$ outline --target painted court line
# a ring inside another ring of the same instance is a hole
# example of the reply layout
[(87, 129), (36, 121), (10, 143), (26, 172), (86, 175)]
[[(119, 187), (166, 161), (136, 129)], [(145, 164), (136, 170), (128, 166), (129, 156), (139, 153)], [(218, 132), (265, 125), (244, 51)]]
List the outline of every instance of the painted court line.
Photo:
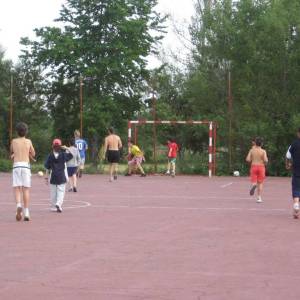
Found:
[[(73, 209), (90, 207), (91, 205), (92, 204), (86, 201), (74, 200), (68, 200), (64, 203), (63, 208), (64, 209)], [(48, 202), (46, 203), (31, 203), (30, 206), (47, 206), (47, 208), (43, 208), (35, 210), (36, 211), (49, 210), (50, 205), (50, 201), (48, 204)], [(11, 205), (15, 206), (15, 203), (11, 202), (5, 202), (0, 204), (4, 205), (8, 205), (11, 206)], [(80, 205), (76, 205), (75, 201), (76, 202)], [(68, 203), (70, 202), (72, 202), (74, 203)], [(69, 207), (68, 205), (69, 204)]]
[(225, 188), (230, 186), (234, 183), (232, 182), (229, 183), (221, 185), (221, 188)]
[(185, 210), (201, 210), (206, 211), (204, 210), (213, 211), (248, 211), (269, 212), (282, 212), (289, 211), (288, 209), (278, 208), (273, 208), (268, 209), (260, 208), (249, 208), (229, 207), (223, 207), (225, 208), (219, 207), (183, 207), (163, 206), (135, 206), (115, 205), (92, 205), (92, 207), (102, 208), (107, 209), (123, 209), (121, 208), (130, 209), (164, 209)]

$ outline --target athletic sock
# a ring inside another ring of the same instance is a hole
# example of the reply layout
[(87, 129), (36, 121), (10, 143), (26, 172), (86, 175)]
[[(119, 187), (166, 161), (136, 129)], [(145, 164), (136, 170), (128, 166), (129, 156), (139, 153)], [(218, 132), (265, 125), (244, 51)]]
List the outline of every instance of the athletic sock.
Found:
[(21, 202), (18, 202), (17, 204), (17, 208), (22, 208), (22, 206)]
[(24, 208), (24, 215), (27, 217), (29, 217), (29, 208)]

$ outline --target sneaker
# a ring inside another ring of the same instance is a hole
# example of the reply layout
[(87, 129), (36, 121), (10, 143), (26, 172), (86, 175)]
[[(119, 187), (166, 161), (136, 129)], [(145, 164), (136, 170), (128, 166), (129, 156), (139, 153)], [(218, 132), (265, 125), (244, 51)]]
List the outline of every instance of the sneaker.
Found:
[(171, 175), (174, 179), (175, 176), (175, 173), (173, 172), (172, 171)]
[(71, 188), (67, 191), (70, 192), (74, 191), (73, 190), (73, 188)]
[(250, 195), (253, 196), (255, 192), (257, 185), (253, 185), (250, 190)]
[(62, 213), (62, 207), (60, 205), (56, 204), (56, 211), (60, 213)]
[(73, 192), (77, 192), (77, 188), (75, 186), (73, 189)]
[(170, 171), (166, 171), (165, 175), (170, 175)]
[(140, 177), (146, 177), (146, 174), (144, 173), (140, 175), (142, 176)]
[(294, 203), (293, 208), (295, 212), (299, 212), (300, 207), (299, 203)]
[(57, 212), (57, 208), (56, 207), (52, 207), (51, 206), (50, 211), (55, 212)]
[(117, 180), (117, 175), (114, 175), (113, 178), (115, 180)]
[(23, 211), (22, 207), (17, 207), (16, 216), (16, 221), (21, 221), (22, 217)]
[(128, 173), (126, 173), (125, 176), (132, 176), (132, 174)]
[(262, 203), (262, 201), (261, 197), (258, 197), (256, 201), (258, 203)]
[(26, 216), (24, 216), (24, 221), (30, 221), (30, 216), (28, 215)]

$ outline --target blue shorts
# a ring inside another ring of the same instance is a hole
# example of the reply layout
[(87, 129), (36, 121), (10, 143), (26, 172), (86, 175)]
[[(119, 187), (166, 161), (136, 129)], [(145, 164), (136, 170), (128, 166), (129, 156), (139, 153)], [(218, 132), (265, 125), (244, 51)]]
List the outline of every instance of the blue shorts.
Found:
[(292, 194), (293, 198), (300, 197), (300, 177), (293, 176), (292, 179)]
[(72, 177), (75, 173), (76, 175), (77, 169), (77, 167), (67, 167), (67, 168), (68, 177)]

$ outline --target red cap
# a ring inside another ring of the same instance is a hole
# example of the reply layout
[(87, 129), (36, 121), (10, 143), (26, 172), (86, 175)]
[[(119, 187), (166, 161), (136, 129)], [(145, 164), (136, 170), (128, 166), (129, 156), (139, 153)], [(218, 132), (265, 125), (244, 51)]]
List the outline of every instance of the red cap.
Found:
[(55, 146), (61, 146), (62, 144), (61, 140), (59, 139), (54, 139), (52, 145)]

